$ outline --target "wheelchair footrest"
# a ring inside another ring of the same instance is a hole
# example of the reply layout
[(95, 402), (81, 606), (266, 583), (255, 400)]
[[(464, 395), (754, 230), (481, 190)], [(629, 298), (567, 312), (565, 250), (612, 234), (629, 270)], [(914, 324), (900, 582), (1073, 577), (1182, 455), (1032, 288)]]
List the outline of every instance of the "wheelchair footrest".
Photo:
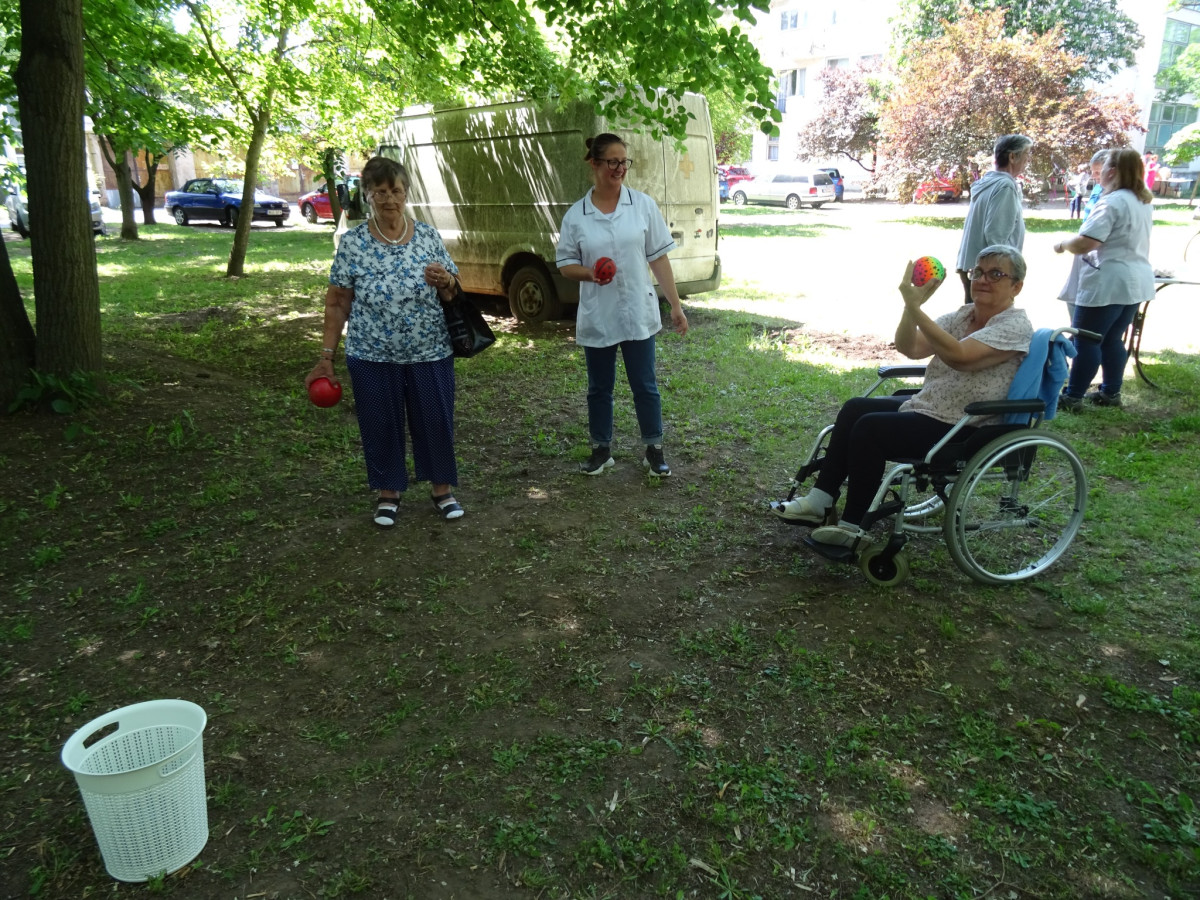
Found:
[(850, 548), (830, 545), (813, 540), (811, 535), (807, 535), (800, 540), (808, 547), (824, 558), (834, 562), (853, 564), (857, 561), (857, 552)]

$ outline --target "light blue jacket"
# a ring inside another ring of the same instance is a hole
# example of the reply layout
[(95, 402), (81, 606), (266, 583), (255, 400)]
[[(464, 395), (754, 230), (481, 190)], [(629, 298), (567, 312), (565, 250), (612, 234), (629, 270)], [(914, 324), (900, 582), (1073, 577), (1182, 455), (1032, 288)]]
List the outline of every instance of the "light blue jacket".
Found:
[[(1037, 398), (1043, 401), (1045, 408), (1044, 419), (1048, 421), (1055, 418), (1058, 400), (1069, 370), (1068, 359), (1076, 357), (1076, 347), (1065, 334), (1059, 334), (1052, 344), (1050, 338), (1054, 330), (1045, 328), (1034, 331), (1027, 354), (1019, 367), (1011, 385), (1007, 399), (1018, 400)], [(1029, 416), (1023, 413), (1015, 413), (1004, 416), (1004, 424), (1027, 424)]]

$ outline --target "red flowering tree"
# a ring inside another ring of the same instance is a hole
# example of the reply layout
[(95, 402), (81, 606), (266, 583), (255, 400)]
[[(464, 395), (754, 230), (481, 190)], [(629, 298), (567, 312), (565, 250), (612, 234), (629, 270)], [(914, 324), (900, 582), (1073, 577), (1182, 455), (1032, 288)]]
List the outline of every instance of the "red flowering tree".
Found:
[(1084, 59), (1062, 49), (1062, 31), (1058, 27), (1037, 36), (1024, 31), (1005, 37), (1005, 10), (972, 11), (953, 23), (946, 22), (942, 36), (910, 46), (907, 65), (898, 72), (896, 85), (882, 110), (880, 121), (881, 144), (887, 160), (880, 174), (887, 186), (908, 197), (913, 184), (936, 170), (968, 174), (972, 161), (989, 156), (996, 136), (1019, 132), (1035, 140), (1031, 174), (1042, 177), (1054, 170), (1069, 170), (1090, 158), (1095, 149), (1128, 145), (1127, 132), (1138, 128), (1138, 108), (1130, 98), (1105, 97), (1079, 86)]
[(887, 89), (880, 64), (861, 62), (853, 68), (826, 67), (819, 76), (823, 91), (820, 114), (804, 126), (798, 134), (797, 154), (800, 159), (834, 159), (843, 155), (871, 172), (875, 172), (879, 137), (879, 115)]

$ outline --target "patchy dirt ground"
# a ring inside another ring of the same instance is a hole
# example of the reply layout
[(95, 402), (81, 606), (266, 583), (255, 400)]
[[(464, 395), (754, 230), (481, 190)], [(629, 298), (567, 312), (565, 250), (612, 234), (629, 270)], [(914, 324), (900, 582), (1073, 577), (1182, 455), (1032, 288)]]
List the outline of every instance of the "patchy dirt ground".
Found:
[[(1117, 589), (1083, 571), (1099, 548), (1087, 544), (1051, 578), (1009, 589), (971, 584), (933, 540), (909, 583), (888, 593), (868, 586), (858, 571), (811, 557), (791, 530), (764, 514), (796, 462), (738, 424), (713, 433), (676, 405), (679, 438), (668, 447), (675, 478), (649, 481), (628, 441), (617, 446), (618, 466), (603, 479), (573, 474), (585, 435), (579, 372), (563, 367), (571, 324), (527, 330), (496, 320), (532, 362), (519, 370), (497, 349), (460, 374), (459, 450), (465, 519), (443, 523), (418, 485), (405, 498), (394, 530), (371, 525), (351, 402), (325, 412), (310, 408), (294, 386), (312, 320), (241, 329), (235, 311), (214, 309), (174, 318), (182, 342), (218, 321), (234, 346), (217, 362), (188, 361), (127, 337), (108, 342), (114, 401), (86, 419), (90, 432), (67, 441), (61, 419), (17, 416), (0, 428), (0, 494), (4, 744), (0, 750), (0, 897), (139, 896), (147, 891), (106, 877), (74, 784), (56, 757), (65, 739), (90, 718), (136, 700), (183, 696), (205, 707), (210, 840), (196, 863), (151, 889), (180, 898), (814, 897), (1178, 898), (1196, 893), (1194, 817), (1179, 797), (1195, 796), (1197, 763), (1190, 666), (1176, 672), (1143, 644), (1105, 634), (1084, 602)], [(803, 343), (868, 366), (894, 360), (882, 338), (789, 327), (768, 336), (782, 344)], [(1140, 588), (1148, 625), (1159, 593), (1190, 583), (1176, 571)], [(665, 384), (705, 377), (668, 349), (662, 361)], [(791, 443), (796, 422), (758, 424)], [(826, 419), (834, 405), (827, 397), (803, 415)], [(1160, 623), (1164, 634), (1194, 640), (1178, 623)], [(712, 315), (693, 312), (698, 336)], [(302, 348), (270, 357), (267, 345)]]

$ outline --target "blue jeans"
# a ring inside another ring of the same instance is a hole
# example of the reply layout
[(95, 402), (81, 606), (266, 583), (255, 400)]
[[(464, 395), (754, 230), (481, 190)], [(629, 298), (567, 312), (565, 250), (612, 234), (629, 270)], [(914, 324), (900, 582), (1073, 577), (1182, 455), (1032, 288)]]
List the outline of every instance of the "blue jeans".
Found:
[(1121, 391), (1128, 354), (1123, 336), (1132, 321), (1138, 307), (1136, 303), (1093, 307), (1075, 306), (1072, 326), (1099, 333), (1103, 338), (1098, 342), (1078, 337), (1074, 338), (1077, 354), (1071, 365), (1066, 391), (1069, 397), (1082, 399), (1098, 370), (1102, 370), (1101, 392), (1113, 395)]
[(607, 348), (584, 347), (588, 379), (587, 397), (590, 439), (593, 445), (611, 447), (613, 432), (613, 398), (616, 376), (616, 355), (619, 347), (623, 358), (627, 379), (634, 397), (634, 404), (643, 444), (662, 444), (663, 428), (660, 397), (655, 374), (656, 338), (652, 337), (639, 341), (626, 341)]

